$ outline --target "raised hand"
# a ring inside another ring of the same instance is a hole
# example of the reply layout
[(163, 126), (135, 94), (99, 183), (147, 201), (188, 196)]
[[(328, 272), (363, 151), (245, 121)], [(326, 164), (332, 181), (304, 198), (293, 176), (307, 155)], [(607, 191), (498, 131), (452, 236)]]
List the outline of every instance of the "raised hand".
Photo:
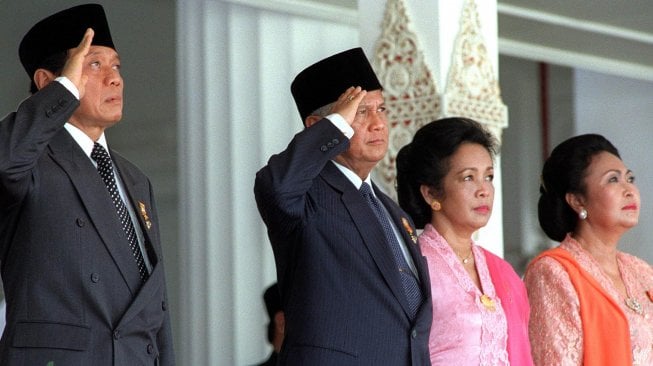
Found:
[(341, 115), (350, 125), (354, 122), (359, 105), (365, 96), (367, 92), (359, 86), (355, 87), (349, 87), (338, 99), (334, 104), (332, 108), (332, 113), (337, 113)]
[(85, 87), (88, 77), (83, 74), (84, 59), (89, 52), (92, 41), (95, 32), (90, 28), (88, 28), (78, 46), (68, 51), (68, 58), (63, 68), (61, 75), (66, 77), (78, 88), (80, 99), (84, 96)]

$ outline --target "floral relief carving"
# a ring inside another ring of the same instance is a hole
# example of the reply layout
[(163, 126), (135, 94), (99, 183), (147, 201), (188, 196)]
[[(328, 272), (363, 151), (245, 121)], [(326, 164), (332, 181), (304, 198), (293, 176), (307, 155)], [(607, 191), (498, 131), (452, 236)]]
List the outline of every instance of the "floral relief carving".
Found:
[(377, 43), (376, 48), (372, 61), (373, 66), (384, 88), (385, 103), (388, 109), (389, 131), (389, 147), (386, 156), (375, 168), (376, 180), (389, 195), (396, 200), (395, 181), (396, 174), (395, 161), (397, 153), (403, 146), (411, 141), (416, 130), (423, 125), (441, 116), (440, 100), (432, 74), (427, 66), (415, 32), (410, 29), (410, 21), (405, 7), (404, 0), (388, 0), (386, 5), (381, 36)]
[(464, 4), (460, 24), (460, 30), (456, 38), (447, 83), (444, 99), (446, 114), (450, 116), (463, 116), (474, 119), (482, 123), (500, 139), (502, 129), (508, 126), (508, 110), (501, 98), (500, 88), (492, 64), (489, 59), (487, 50), (482, 34), (478, 11), (474, 0), (466, 0)]

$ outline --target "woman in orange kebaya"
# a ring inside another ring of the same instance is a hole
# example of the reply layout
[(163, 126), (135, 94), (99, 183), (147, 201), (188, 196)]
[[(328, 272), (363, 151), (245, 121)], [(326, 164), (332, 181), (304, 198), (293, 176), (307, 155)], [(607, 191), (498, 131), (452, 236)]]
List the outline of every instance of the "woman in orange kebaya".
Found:
[(653, 268), (640, 258), (618, 251), (621, 236), (637, 224), (640, 210), (640, 198), (633, 173), (623, 163), (616, 148), (604, 136), (589, 134), (569, 138), (555, 148), (543, 166), (538, 213), (541, 227), (550, 238), (561, 243), (558, 247), (545, 251), (530, 264), (526, 272), (525, 281), (531, 306), (530, 336), (535, 365), (653, 365)]

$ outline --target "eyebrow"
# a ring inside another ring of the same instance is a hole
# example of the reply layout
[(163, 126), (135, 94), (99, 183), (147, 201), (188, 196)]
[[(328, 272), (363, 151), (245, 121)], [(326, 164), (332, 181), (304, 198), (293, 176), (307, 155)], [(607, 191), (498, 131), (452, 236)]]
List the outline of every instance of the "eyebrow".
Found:
[[(622, 175), (622, 171), (618, 169), (610, 169), (603, 173), (603, 176), (605, 176), (613, 172), (618, 174), (621, 175)], [(629, 169), (627, 169), (624, 175), (634, 174), (633, 173), (633, 171)]]
[[(369, 103), (371, 102), (365, 103), (361, 102), (358, 107), (359, 108), (367, 108), (373, 106), (374, 103)], [(387, 104), (385, 102), (377, 105), (377, 109), (379, 107), (383, 107)]]
[[(463, 168), (458, 171), (457, 170), (457, 174), (459, 174), (463, 173), (468, 170), (475, 171), (475, 172), (479, 170), (478, 168), (470, 167), (465, 167), (467, 168)], [(491, 166), (486, 167), (485, 171), (494, 170), (494, 166), (493, 165)]]

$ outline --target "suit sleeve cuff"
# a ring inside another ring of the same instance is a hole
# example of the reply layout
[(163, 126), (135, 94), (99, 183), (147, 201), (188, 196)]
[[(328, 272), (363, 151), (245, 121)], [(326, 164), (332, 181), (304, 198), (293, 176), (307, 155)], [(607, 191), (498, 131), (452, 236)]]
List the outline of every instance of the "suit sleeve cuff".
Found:
[(326, 117), (329, 121), (345, 135), (348, 139), (352, 138), (354, 134), (354, 130), (352, 128), (347, 122), (339, 113), (334, 113), (327, 116)]
[(79, 91), (75, 85), (68, 78), (64, 76), (60, 76), (54, 80), (60, 83), (75, 96), (78, 100), (80, 99), (79, 95)]

